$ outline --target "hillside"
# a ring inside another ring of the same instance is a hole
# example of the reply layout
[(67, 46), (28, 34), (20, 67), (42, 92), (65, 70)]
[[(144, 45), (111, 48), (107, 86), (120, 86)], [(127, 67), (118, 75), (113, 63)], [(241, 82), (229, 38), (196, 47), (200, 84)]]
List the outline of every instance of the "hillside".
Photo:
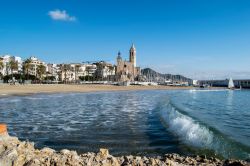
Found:
[(143, 78), (149, 81), (158, 82), (164, 82), (168, 80), (179, 81), (188, 82), (192, 82), (192, 79), (185, 77), (181, 75), (164, 74), (157, 72), (150, 68), (146, 68), (141, 70), (141, 74), (143, 75)]

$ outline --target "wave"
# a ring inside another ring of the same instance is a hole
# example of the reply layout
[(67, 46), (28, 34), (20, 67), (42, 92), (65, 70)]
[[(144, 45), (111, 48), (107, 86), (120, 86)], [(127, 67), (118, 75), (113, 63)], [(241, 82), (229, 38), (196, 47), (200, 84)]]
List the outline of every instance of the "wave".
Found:
[(192, 147), (197, 148), (201, 150), (213, 151), (215, 155), (222, 156), (226, 158), (230, 158), (249, 159), (250, 157), (250, 148), (244, 145), (229, 138), (221, 133), (215, 129), (207, 126), (194, 119), (186, 114), (181, 113), (182, 111), (181, 109), (179, 112), (178, 108), (172, 105), (170, 101), (166, 101), (168, 102), (161, 108), (161, 118), (166, 125), (169, 131), (178, 136), (181, 141), (185, 144)]
[(18, 98), (0, 98), (0, 103), (15, 103), (23, 101), (22, 100)]
[(197, 92), (217, 92), (226, 91), (230, 91), (227, 89), (192, 89), (188, 90), (190, 93)]
[(47, 98), (37, 97), (25, 97), (25, 99), (30, 100), (43, 100)]

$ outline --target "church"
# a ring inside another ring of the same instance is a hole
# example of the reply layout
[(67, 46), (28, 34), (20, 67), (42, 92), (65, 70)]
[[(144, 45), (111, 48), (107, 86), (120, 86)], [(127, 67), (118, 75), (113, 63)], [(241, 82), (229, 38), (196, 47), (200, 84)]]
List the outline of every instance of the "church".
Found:
[(119, 51), (118, 53), (117, 60), (116, 75), (117, 81), (135, 81), (137, 80), (139, 75), (140, 75), (140, 67), (137, 67), (136, 64), (136, 50), (134, 44), (132, 44), (132, 45), (129, 52), (129, 61), (123, 60)]

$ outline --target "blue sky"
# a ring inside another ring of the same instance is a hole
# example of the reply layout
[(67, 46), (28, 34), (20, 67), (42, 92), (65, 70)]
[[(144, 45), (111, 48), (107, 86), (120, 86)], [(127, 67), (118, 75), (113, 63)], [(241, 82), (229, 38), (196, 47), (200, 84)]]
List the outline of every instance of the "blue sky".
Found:
[(209, 78), (213, 79), (230, 77), (237, 78), (250, 78), (250, 0), (214, 0), (0, 0), (0, 54), (11, 54), (25, 58), (34, 55), (47, 62), (59, 63), (66, 62), (78, 62), (96, 60), (105, 60), (114, 63), (118, 51), (121, 51), (123, 57), (128, 59), (128, 51), (133, 41), (137, 49), (137, 63), (142, 67), (150, 67), (156, 70), (164, 73), (181, 74), (197, 79), (202, 79)]

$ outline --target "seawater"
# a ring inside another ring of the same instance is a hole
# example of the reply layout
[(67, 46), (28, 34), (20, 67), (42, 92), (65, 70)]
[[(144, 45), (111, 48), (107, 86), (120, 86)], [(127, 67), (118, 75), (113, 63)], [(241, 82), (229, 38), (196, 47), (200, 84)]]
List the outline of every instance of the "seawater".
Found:
[(101, 148), (108, 148), (115, 155), (161, 155), (167, 153), (179, 153), (185, 155), (196, 155), (194, 154), (214, 156), (225, 158), (250, 159), (250, 91), (246, 90), (233, 91), (229, 90), (177, 90), (169, 91), (151, 90), (148, 91), (106, 92), (84, 93), (75, 93), (39, 94), (27, 96), (12, 96), (0, 98), (0, 122), (8, 124), (9, 134), (17, 137), (22, 140), (26, 140), (34, 142), (36, 147), (41, 148), (47, 146), (59, 150), (64, 148), (75, 150), (80, 153), (87, 152), (96, 152)]

